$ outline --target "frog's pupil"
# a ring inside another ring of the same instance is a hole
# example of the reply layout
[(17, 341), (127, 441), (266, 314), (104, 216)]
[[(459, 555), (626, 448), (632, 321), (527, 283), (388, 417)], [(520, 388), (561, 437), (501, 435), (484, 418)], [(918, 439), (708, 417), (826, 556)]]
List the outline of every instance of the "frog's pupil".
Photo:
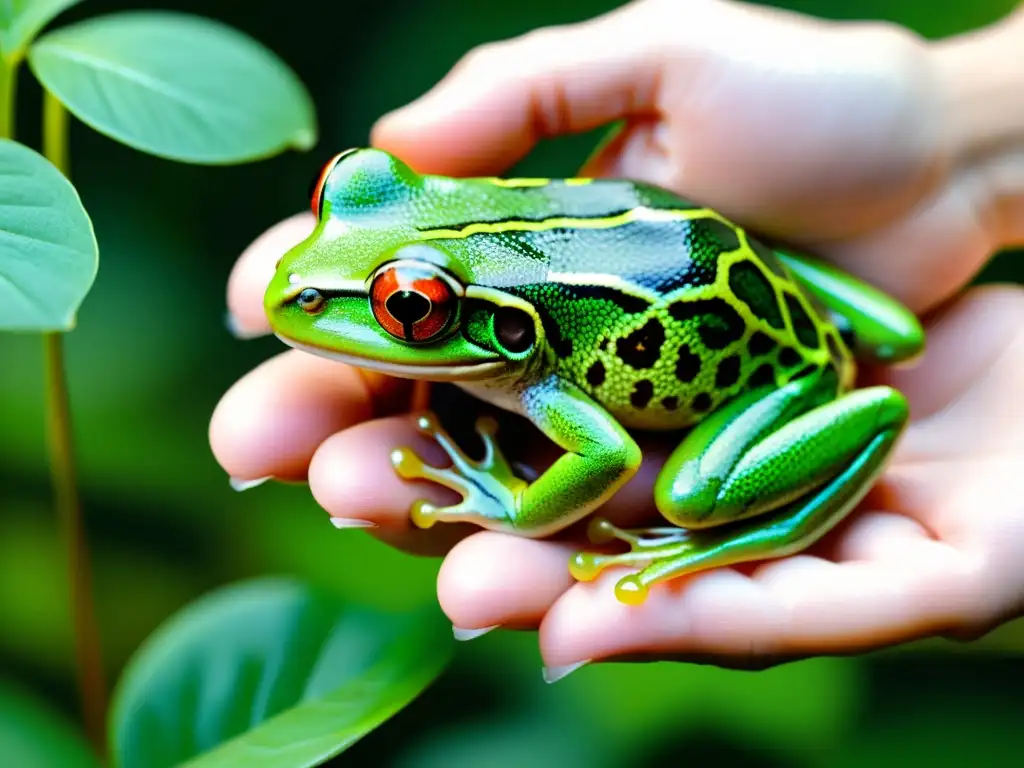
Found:
[(535, 334), (532, 319), (528, 314), (520, 310), (508, 307), (502, 307), (497, 310), (494, 317), (494, 327), (497, 340), (506, 350), (515, 354), (524, 352), (532, 346), (535, 340)]
[(418, 292), (406, 290), (399, 290), (392, 294), (385, 303), (387, 310), (396, 320), (404, 326), (410, 326), (423, 319), (430, 313), (431, 307), (430, 300)]

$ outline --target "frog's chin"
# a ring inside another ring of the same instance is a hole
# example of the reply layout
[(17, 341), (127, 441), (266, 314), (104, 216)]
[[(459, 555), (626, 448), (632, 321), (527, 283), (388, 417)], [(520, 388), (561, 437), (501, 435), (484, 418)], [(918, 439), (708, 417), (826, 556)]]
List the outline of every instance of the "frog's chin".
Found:
[(493, 378), (501, 373), (507, 366), (506, 361), (496, 358), (467, 365), (403, 365), (336, 351), (298, 342), (280, 334), (274, 334), (283, 342), (291, 347), (317, 356), (360, 368), (379, 372), (401, 378), (423, 379), (433, 381), (475, 381)]

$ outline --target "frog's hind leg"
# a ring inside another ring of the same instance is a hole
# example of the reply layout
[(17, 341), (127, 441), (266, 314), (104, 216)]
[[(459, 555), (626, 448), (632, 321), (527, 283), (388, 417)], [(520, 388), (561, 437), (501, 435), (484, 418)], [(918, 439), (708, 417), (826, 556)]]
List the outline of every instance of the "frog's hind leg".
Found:
[(774, 252), (792, 271), (801, 284), (849, 327), (853, 337), (847, 340), (857, 359), (878, 364), (908, 363), (921, 355), (925, 345), (925, 331), (914, 313), (895, 299), (824, 260), (791, 249), (776, 247)]
[[(652, 585), (686, 574), (727, 565), (786, 556), (803, 550), (821, 538), (857, 505), (883, 468), (908, 417), (907, 403), (901, 394), (887, 387), (875, 387), (853, 392), (799, 415), (744, 449), (738, 461), (731, 462), (726, 475), (708, 484), (705, 478), (687, 477), (695, 495), (687, 498), (678, 484), (670, 483), (676, 498), (659, 497), (659, 507), (667, 517), (678, 516), (680, 524), (696, 528), (680, 540), (620, 555), (589, 556), (581, 562), (594, 568), (573, 568), (582, 576), (591, 578), (606, 567), (635, 564), (643, 555), (644, 569), (619, 580), (615, 593), (622, 603), (642, 603)], [(684, 441), (665, 469), (694, 466), (683, 459), (694, 452), (706, 459), (715, 452), (714, 442), (701, 444)], [(715, 491), (709, 500), (708, 487)]]

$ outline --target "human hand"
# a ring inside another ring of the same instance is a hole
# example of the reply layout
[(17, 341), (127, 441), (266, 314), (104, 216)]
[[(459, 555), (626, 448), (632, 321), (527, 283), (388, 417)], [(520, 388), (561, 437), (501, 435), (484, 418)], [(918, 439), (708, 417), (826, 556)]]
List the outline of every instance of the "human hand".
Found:
[[(542, 138), (627, 119), (627, 127), (583, 172), (650, 180), (717, 209), (754, 230), (812, 249), (896, 296), (926, 317), (930, 347), (917, 369), (865, 372), (865, 378), (897, 387), (911, 400), (912, 420), (880, 485), (848, 522), (806, 554), (747, 567), (719, 569), (658, 586), (642, 606), (623, 606), (611, 592), (619, 571), (586, 585), (572, 582), (566, 564), (582, 541), (535, 541), (449, 525), (422, 532), (409, 524), (408, 506), (426, 493), (438, 504), (450, 499), (444, 490), (406, 484), (393, 475), (387, 456), (391, 445), (408, 444), (440, 464), (444, 457), (399, 414), (409, 384), (288, 351), (249, 374), (225, 396), (211, 423), (211, 442), (219, 461), (235, 477), (307, 480), (317, 501), (337, 519), (374, 523), (371, 533), (406, 551), (447, 555), (438, 580), (439, 601), (458, 628), (539, 628), (544, 663), (563, 672), (579, 661), (630, 655), (712, 661), (726, 666), (759, 667), (798, 656), (861, 651), (935, 633), (972, 637), (1022, 611), (1024, 592), (1021, 474), (1024, 464), (1023, 412), (1014, 397), (1024, 381), (1024, 299), (1016, 288), (975, 289), (953, 299), (996, 248), (1024, 235), (1021, 145), (961, 114), (971, 98), (967, 43), (926, 44), (904, 31), (876, 24), (837, 24), (715, 0), (680, 3), (646, 0), (586, 23), (538, 32), (472, 52), (429, 95), (377, 124), (372, 140), (422, 172), (467, 175), (500, 174)], [(267, 332), (261, 297), (277, 258), (312, 228), (311, 217), (301, 214), (268, 232), (242, 255), (229, 284), (229, 309), (243, 333)], [(666, 456), (664, 446), (649, 444), (641, 472), (600, 513), (623, 525), (638, 526), (655, 519), (650, 486)], [(552, 457), (541, 443), (525, 450), (542, 467)]]

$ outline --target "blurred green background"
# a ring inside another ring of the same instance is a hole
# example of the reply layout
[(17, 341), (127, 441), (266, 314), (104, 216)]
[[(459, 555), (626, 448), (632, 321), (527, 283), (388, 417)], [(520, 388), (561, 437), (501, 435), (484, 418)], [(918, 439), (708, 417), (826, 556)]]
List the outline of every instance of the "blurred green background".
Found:
[[(92, 544), (106, 657), (112, 680), (137, 645), (167, 616), (208, 589), (249, 576), (288, 572), (388, 609), (434, 604), (437, 561), (397, 554), (358, 531), (334, 535), (305, 487), (268, 486), (242, 494), (234, 493), (208, 450), (207, 421), (220, 396), (241, 374), (282, 349), (276, 340), (236, 341), (223, 328), (225, 282), (236, 255), (267, 226), (305, 206), (307, 182), (329, 152), (365, 142), (374, 118), (424, 92), (471, 46), (545, 25), (581, 20), (619, 4), (608, 0), (526, 0), (482, 3), (469, 0), (395, 0), (389, 3), (292, 2), (283, 14), (277, 4), (205, 0), (171, 0), (158, 7), (211, 15), (255, 36), (284, 57), (311, 89), (320, 113), (322, 140), (316, 150), (231, 169), (182, 166), (136, 153), (76, 124), (72, 128), (72, 174), (96, 226), (101, 249), (100, 275), (67, 346), (88, 534)], [(454, 667), (418, 701), (342, 757), (339, 764), (425, 768), (432, 766), (692, 765), (725, 760), (736, 766), (958, 765), (1013, 766), (1024, 748), (1019, 728), (1024, 712), (1024, 629), (1019, 621), (968, 647), (933, 641), (861, 658), (813, 660), (754, 675), (686, 665), (612, 665), (589, 669), (551, 687), (542, 684), (535, 635), (499, 632), (460, 647)], [(41, 345), (36, 337), (0, 336), (0, 680), (14, 680), (75, 716), (71, 644), (61, 551), (55, 535), (43, 441)], [(776, 5), (838, 18), (889, 18), (932, 37), (989, 23), (1013, 7), (1016, 0), (794, 0)], [(547, 143), (516, 170), (541, 174), (573, 173), (594, 139), (587, 137)], [(36, 145), (40, 93), (23, 71), (18, 136)], [(58, 19), (58, 24), (113, 10), (154, 6), (124, 0), (89, 0)], [(1006, 258), (996, 260), (984, 276), (1021, 280)]]

